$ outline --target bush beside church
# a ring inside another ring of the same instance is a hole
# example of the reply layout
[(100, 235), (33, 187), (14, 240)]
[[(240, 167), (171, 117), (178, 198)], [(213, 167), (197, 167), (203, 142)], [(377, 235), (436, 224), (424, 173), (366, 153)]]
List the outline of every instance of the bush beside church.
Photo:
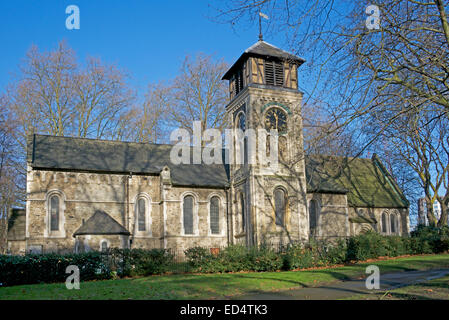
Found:
[(177, 262), (174, 256), (170, 251), (162, 249), (145, 250), (141, 249), (113, 249), (106, 252), (94, 252), (64, 255), (52, 254), (16, 256), (0, 255), (0, 280), (1, 286), (41, 283), (64, 282), (67, 277), (65, 271), (68, 265), (77, 265), (80, 269), (81, 281), (110, 279), (117, 275), (121, 277), (130, 276), (145, 276), (180, 271), (179, 265), (185, 267), (183, 271), (203, 273), (292, 270), (335, 265), (366, 260), (383, 256), (394, 257), (402, 255), (442, 253), (449, 251), (449, 227), (438, 228), (426, 227), (419, 227), (416, 231), (412, 232), (411, 237), (391, 236), (385, 236), (372, 232), (351, 237), (346, 240), (340, 240), (329, 246), (329, 243), (312, 241), (305, 245), (291, 245), (278, 252), (267, 246), (247, 248), (240, 245), (229, 246), (218, 252), (212, 252), (205, 248), (198, 247), (189, 249), (185, 251), (186, 262)]

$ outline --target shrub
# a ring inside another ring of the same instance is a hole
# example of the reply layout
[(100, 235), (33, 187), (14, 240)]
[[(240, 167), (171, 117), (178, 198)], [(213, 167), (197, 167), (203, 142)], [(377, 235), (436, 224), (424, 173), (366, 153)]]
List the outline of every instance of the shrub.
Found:
[[(449, 250), (449, 227), (445, 226), (441, 227), (425, 226), (420, 225), (415, 231), (411, 232), (411, 238), (415, 238), (414, 242), (415, 248), (418, 252), (416, 253), (438, 253), (445, 252)], [(423, 252), (419, 252), (420, 249)]]
[(231, 245), (215, 254), (211, 253), (208, 249), (199, 247), (191, 248), (185, 251), (186, 262), (181, 263), (175, 263), (173, 254), (164, 249), (111, 249), (106, 253), (95, 252), (63, 255), (53, 254), (14, 256), (0, 255), (0, 284), (4, 286), (39, 283), (64, 282), (68, 275), (65, 271), (68, 265), (77, 265), (80, 270), (80, 281), (106, 279), (127, 276), (144, 276), (179, 270), (179, 266), (194, 272), (212, 273), (221, 272), (291, 270), (340, 264), (350, 261), (359, 261), (386, 256), (395, 257), (400, 255), (409, 254), (442, 253), (449, 250), (449, 227), (436, 228), (421, 226), (411, 233), (411, 237), (391, 236), (384, 236), (374, 232), (370, 232), (351, 237), (345, 241), (341, 239), (333, 242), (317, 241), (313, 240), (305, 244), (292, 244), (279, 253), (265, 245), (250, 248), (240, 245)]
[(259, 248), (249, 248), (239, 245), (230, 245), (222, 250), (216, 255), (211, 254), (207, 249), (197, 247), (186, 250), (185, 252), (188, 263), (192, 267), (194, 271), (207, 273), (220, 272), (256, 271), (272, 271), (281, 270), (283, 263), (282, 256), (270, 248), (263, 246)]
[(110, 263), (114, 271), (117, 271), (118, 276), (144, 276), (163, 273), (171, 270), (170, 269), (174, 263), (174, 257), (168, 250), (162, 249), (153, 249), (149, 250), (141, 249), (121, 249), (115, 248), (109, 250)]
[(247, 270), (260, 271), (275, 271), (280, 270), (283, 266), (283, 260), (281, 254), (277, 253), (273, 250), (267, 247), (262, 246), (261, 248), (253, 248), (249, 250), (248, 257), (248, 261)]
[(330, 245), (324, 246), (326, 263), (327, 265), (331, 265), (342, 264), (346, 262), (347, 258), (347, 245), (346, 241), (342, 239), (338, 239), (336, 242)]
[(391, 249), (388, 244), (387, 237), (381, 235), (375, 232), (367, 232), (367, 233), (358, 235), (353, 237), (350, 237), (348, 242), (347, 257), (347, 261), (357, 261), (370, 259), (388, 255)]
[(193, 272), (203, 272), (207, 273), (216, 272), (223, 272), (224, 270), (223, 266), (220, 265), (219, 259), (211, 254), (206, 248), (198, 247), (193, 247), (185, 251), (185, 254), (188, 264)]
[(250, 265), (248, 254), (248, 250), (245, 246), (239, 245), (230, 245), (222, 250), (216, 258), (220, 260), (223, 265), (224, 272), (230, 272), (247, 271), (252, 269)]
[(283, 269), (290, 270), (324, 266), (344, 263), (346, 261), (347, 249), (346, 240), (341, 239), (330, 243), (323, 241), (312, 240), (307, 244), (303, 245), (299, 244), (294, 244), (288, 247), (283, 256)]
[(398, 236), (388, 236), (390, 237), (386, 237), (386, 252), (387, 256), (392, 257), (394, 257), (402, 255), (409, 254), (409, 252), (407, 242), (407, 238), (402, 237)]
[(43, 254), (39, 255), (33, 254), (22, 256), (12, 256), (0, 255), (0, 282), (3, 286), (7, 286), (23, 284), (48, 283), (57, 282), (64, 282), (69, 275), (65, 272), (68, 265), (75, 265), (79, 267), (81, 281), (106, 279), (110, 278), (110, 271), (100, 252), (89, 252), (91, 253), (61, 255), (57, 254)]
[(287, 250), (284, 254), (283, 258), (283, 270), (292, 270), (300, 268), (309, 268), (315, 266), (313, 252), (310, 246), (306, 246), (299, 244), (292, 244)]

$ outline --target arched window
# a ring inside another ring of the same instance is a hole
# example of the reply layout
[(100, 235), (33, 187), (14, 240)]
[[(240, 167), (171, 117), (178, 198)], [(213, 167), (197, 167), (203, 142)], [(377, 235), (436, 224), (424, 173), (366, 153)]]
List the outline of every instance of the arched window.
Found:
[(102, 240), (100, 245), (101, 251), (102, 252), (106, 252), (108, 249), (108, 244), (106, 240)]
[(240, 112), (237, 118), (236, 128), (241, 129), (243, 131), (247, 130), (246, 129), (246, 118), (245, 113), (241, 112)]
[(211, 234), (219, 234), (220, 232), (219, 218), (220, 207), (219, 203), (220, 201), (219, 197), (215, 196), (213, 196), (210, 200), (210, 226)]
[(234, 143), (235, 149), (235, 158), (236, 164), (241, 165), (241, 164), (246, 165), (247, 163), (247, 139), (244, 135), (246, 128), (246, 118), (245, 113), (240, 111), (236, 118), (235, 127), (237, 131), (235, 133)]
[(397, 233), (396, 232), (396, 221), (395, 216), (396, 215), (392, 214), (390, 216), (390, 224), (391, 226), (390, 231), (391, 229), (391, 234)]
[(56, 190), (51, 190), (46, 194), (45, 201), (46, 214), (45, 215), (45, 222), (44, 237), (64, 238), (66, 236), (65, 225), (65, 204), (66, 198), (63, 192)]
[(152, 221), (151, 216), (151, 200), (149, 196), (145, 193), (139, 193), (134, 200), (134, 226), (133, 228), (134, 236), (139, 237), (150, 237), (152, 234), (151, 225)]
[(275, 212), (275, 224), (280, 226), (284, 226), (285, 215), (286, 211), (286, 195), (283, 189), (279, 188), (276, 188), (274, 192)]
[(387, 216), (385, 212), (382, 215), (382, 233), (387, 233)]
[(188, 195), (184, 197), (183, 204), (183, 216), (184, 234), (189, 235), (193, 234), (193, 210), (194, 200), (193, 196)]
[(242, 193), (240, 193), (240, 208), (242, 223), (242, 231), (245, 231), (246, 223), (246, 218), (244, 194)]
[(60, 210), (60, 199), (58, 195), (52, 195), (50, 198), (50, 230), (53, 231), (59, 231)]
[(309, 226), (310, 236), (314, 236), (316, 233), (317, 226), (318, 212), (318, 204), (316, 200), (311, 200), (309, 206)]
[(138, 231), (146, 231), (146, 214), (147, 212), (146, 207), (146, 203), (145, 199), (141, 198), (138, 201), (137, 206), (138, 226)]

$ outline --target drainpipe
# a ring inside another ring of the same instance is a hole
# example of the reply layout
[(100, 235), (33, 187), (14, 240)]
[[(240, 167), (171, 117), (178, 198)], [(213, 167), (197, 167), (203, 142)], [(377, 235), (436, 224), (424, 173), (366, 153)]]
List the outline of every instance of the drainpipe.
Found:
[[(126, 180), (126, 225), (128, 232), (130, 229), (130, 222), (129, 203), (129, 182), (132, 178), (132, 172), (130, 172)], [(132, 231), (130, 236), (129, 243), (129, 247), (131, 248), (133, 240), (133, 233)]]

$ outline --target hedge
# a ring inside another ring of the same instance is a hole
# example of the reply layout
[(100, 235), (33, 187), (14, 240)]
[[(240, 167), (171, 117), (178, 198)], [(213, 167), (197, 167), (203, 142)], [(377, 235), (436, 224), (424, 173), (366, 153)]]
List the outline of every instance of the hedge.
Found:
[(106, 253), (94, 252), (62, 255), (56, 254), (31, 254), (23, 256), (18, 256), (0, 255), (0, 286), (7, 286), (25, 284), (64, 282), (69, 275), (65, 272), (68, 265), (75, 265), (80, 268), (80, 281), (111, 279), (115, 273), (119, 276), (144, 276), (163, 273), (169, 271), (174, 262), (174, 258), (167, 250), (161, 249), (144, 250), (142, 249), (112, 249)]
[(170, 271), (174, 263), (174, 256), (168, 250), (162, 249), (153, 249), (149, 250), (141, 249), (119, 249), (115, 248), (109, 250), (108, 254), (109, 264), (111, 267), (112, 271), (116, 271), (119, 276), (144, 276), (156, 274), (161, 274)]
[(317, 241), (311, 241), (305, 244), (291, 244), (278, 253), (263, 244), (261, 248), (248, 248), (238, 245), (230, 246), (215, 255), (211, 254), (207, 249), (198, 247), (189, 249), (185, 251), (188, 262), (194, 271), (207, 273), (224, 272), (291, 270), (334, 265), (367, 260), (383, 256), (394, 257), (409, 254), (417, 254), (440, 253), (449, 251), (449, 227), (436, 228), (419, 226), (416, 231), (412, 232), (410, 237), (394, 236), (385, 236), (375, 232), (370, 232), (351, 237), (345, 240), (338, 240), (333, 242)]
[(334, 265), (386, 256), (393, 257), (406, 254), (422, 254), (448, 252), (449, 248), (449, 227), (436, 228), (432, 227), (418, 227), (409, 237), (391, 236), (385, 236), (372, 232), (332, 242), (314, 241), (304, 244), (291, 244), (280, 251), (276, 251), (265, 245), (249, 248), (239, 245), (231, 245), (215, 254), (211, 253), (208, 249), (199, 247), (192, 248), (185, 251), (187, 262), (183, 263), (175, 262), (174, 256), (168, 250), (162, 249), (145, 250), (141, 249), (111, 249), (106, 254), (98, 252), (65, 255), (51, 254), (16, 256), (0, 255), (0, 286), (41, 283), (64, 282), (68, 276), (65, 272), (68, 265), (77, 265), (80, 269), (80, 281), (109, 279), (116, 275), (121, 277), (130, 276), (143, 276), (178, 271), (180, 265), (188, 267), (188, 271), (207, 273), (249, 271), (266, 271), (291, 270)]
[(53, 254), (40, 254), (42, 255), (33, 254), (22, 256), (16, 256), (0, 255), (0, 282), (1, 286), (7, 286), (25, 284), (64, 282), (69, 275), (66, 272), (66, 268), (70, 265), (75, 265), (79, 267), (80, 271), (80, 281), (107, 279), (111, 276), (110, 271), (100, 252), (90, 252), (88, 253), (63, 255)]
[(282, 257), (275, 253), (274, 251), (267, 247), (253, 248), (249, 248), (239, 245), (233, 245), (225, 248), (216, 255), (212, 254), (207, 249), (199, 247), (192, 248), (185, 251), (185, 255), (194, 272), (203, 272), (207, 273), (224, 272), (251, 271), (275, 271), (281, 269), (283, 264)]

